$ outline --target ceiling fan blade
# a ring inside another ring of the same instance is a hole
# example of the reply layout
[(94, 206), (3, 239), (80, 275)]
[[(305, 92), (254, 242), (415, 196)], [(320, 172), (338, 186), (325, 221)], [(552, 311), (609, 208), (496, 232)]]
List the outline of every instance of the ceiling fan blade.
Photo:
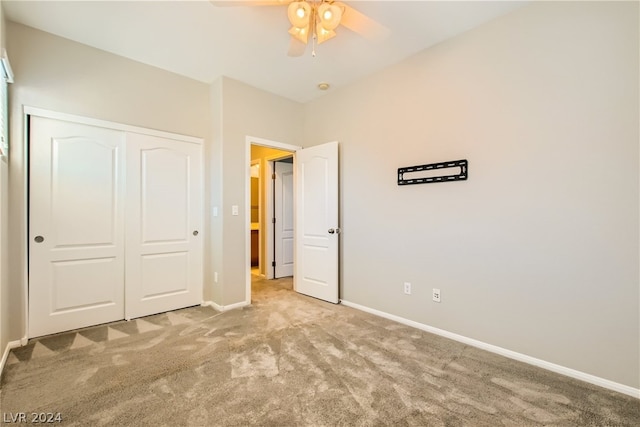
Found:
[(291, 38), (290, 36), (290, 42), (288, 52), (288, 56), (293, 57), (299, 57), (303, 55), (306, 49), (306, 44), (292, 36)]
[(340, 24), (349, 29), (359, 34), (368, 39), (375, 41), (379, 41), (384, 39), (389, 36), (390, 32), (388, 28), (363, 14), (355, 9), (341, 2), (333, 3), (343, 8), (343, 15)]
[(277, 6), (286, 5), (294, 0), (278, 0), (264, 1), (242, 0), (229, 0), (225, 1), (209, 0), (213, 5), (220, 7), (235, 7), (239, 6), (243, 7), (256, 6)]

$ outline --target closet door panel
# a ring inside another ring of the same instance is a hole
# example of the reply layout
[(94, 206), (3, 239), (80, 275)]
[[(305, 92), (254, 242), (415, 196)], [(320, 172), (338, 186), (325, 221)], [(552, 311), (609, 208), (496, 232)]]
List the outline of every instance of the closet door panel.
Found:
[(141, 183), (142, 231), (142, 239), (145, 244), (160, 243), (188, 243), (189, 209), (189, 175), (190, 163), (194, 159), (187, 153), (176, 150), (176, 147), (168, 148), (162, 147), (160, 148), (149, 148), (140, 150)]
[(124, 312), (124, 132), (32, 116), (30, 123), (30, 191), (29, 260), (29, 338), (122, 319)]
[(127, 300), (126, 317), (133, 318), (199, 304), (202, 300), (202, 246), (200, 232), (202, 211), (201, 192), (201, 148), (199, 144), (140, 134), (127, 134), (127, 155), (128, 161), (126, 289)]

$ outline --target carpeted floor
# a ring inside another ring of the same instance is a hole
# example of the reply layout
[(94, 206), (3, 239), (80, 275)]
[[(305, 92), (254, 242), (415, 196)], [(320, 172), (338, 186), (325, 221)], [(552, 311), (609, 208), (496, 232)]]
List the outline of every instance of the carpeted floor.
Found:
[(219, 314), (211, 308), (197, 307), (35, 340), (25, 347), (13, 351), (3, 374), (0, 404), (4, 422), (18, 412), (60, 414), (63, 425), (154, 426), (228, 426), (251, 425), (295, 426), (383, 426), (638, 426), (640, 418), (640, 401), (631, 398), (339, 305), (329, 304), (294, 293), (289, 278), (275, 281), (255, 280), (253, 286), (253, 306)]

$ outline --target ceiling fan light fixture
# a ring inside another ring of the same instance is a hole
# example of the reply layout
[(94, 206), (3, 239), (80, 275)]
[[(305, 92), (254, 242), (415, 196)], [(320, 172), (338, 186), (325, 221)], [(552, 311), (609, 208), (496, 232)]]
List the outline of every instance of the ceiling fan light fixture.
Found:
[(336, 29), (340, 23), (342, 16), (342, 9), (336, 5), (327, 3), (323, 3), (318, 6), (318, 17), (320, 26), (329, 31), (332, 31)]
[(319, 26), (316, 31), (317, 40), (318, 44), (320, 44), (336, 36), (336, 32), (332, 30), (327, 30), (324, 28)]
[(303, 28), (309, 25), (310, 18), (312, 10), (311, 6), (305, 1), (296, 1), (289, 4), (288, 9), (288, 17), (290, 22), (294, 27), (299, 28)]
[(296, 27), (293, 27), (288, 31), (290, 35), (304, 43), (307, 44), (308, 40), (309, 32), (309, 27), (307, 26), (305, 27), (300, 28)]

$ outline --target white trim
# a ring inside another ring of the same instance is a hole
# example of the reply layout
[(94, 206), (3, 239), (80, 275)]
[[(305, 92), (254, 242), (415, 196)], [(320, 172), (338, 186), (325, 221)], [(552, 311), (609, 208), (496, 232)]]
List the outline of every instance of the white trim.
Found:
[(250, 306), (245, 301), (225, 306), (222, 306), (212, 301), (205, 301), (200, 305), (205, 306), (209, 306), (220, 312), (224, 312), (240, 308)]
[(201, 304), (202, 307), (211, 307), (218, 311), (222, 311), (220, 306), (214, 302), (210, 300), (206, 301), (202, 301)]
[(403, 324), (412, 327), (478, 348), (512, 359), (545, 369), (560, 374), (608, 389), (628, 395), (635, 398), (640, 399), (640, 389), (635, 388), (576, 370), (539, 359), (520, 353), (490, 344), (417, 322), (394, 315), (344, 300), (340, 300), (343, 305)]
[[(262, 187), (264, 179), (263, 176), (263, 168), (260, 160), (250, 160), (250, 168), (255, 165), (259, 165), (258, 178), (258, 234), (259, 238), (258, 243), (258, 267), (259, 271), (263, 268), (263, 264), (265, 261), (261, 255), (261, 251), (262, 247), (260, 239), (261, 239), (260, 234), (263, 233), (264, 226), (262, 219)], [(249, 224), (252, 224), (251, 217), (251, 212), (252, 208), (251, 201), (252, 192), (251, 185), (251, 181), (254, 177), (251, 176), (249, 180), (250, 188), (249, 193), (250, 199), (246, 209), (249, 211)], [(249, 251), (251, 257), (251, 233), (250, 231)], [(253, 267), (251, 264), (251, 258), (250, 261), (250, 271)]]
[(303, 148), (303, 147), (271, 140), (250, 136), (246, 136), (246, 141), (249, 142), (249, 145), (257, 145), (294, 152), (299, 150)]
[(9, 355), (10, 351), (15, 348), (18, 348), (27, 344), (22, 344), (22, 340), (18, 340), (16, 341), (9, 341), (6, 346), (1, 359), (0, 360), (0, 376), (2, 375), (5, 365)]
[(251, 188), (250, 183), (251, 173), (250, 169), (251, 155), (251, 145), (257, 145), (294, 152), (302, 148), (302, 147), (289, 144), (246, 135), (245, 140), (245, 156), (244, 160), (245, 170), (245, 193), (244, 197), (245, 207), (245, 285), (245, 305), (251, 305), (251, 276), (250, 247), (251, 231), (249, 226), (250, 222), (250, 204)]
[(245, 172), (245, 195), (244, 193), (245, 211), (244, 227), (245, 233), (245, 260), (244, 264), (245, 274), (245, 303), (250, 305), (251, 299), (251, 235), (250, 222), (251, 224), (250, 211), (251, 183), (251, 143), (248, 136), (246, 137), (245, 144), (245, 153), (244, 164), (246, 169)]
[(24, 114), (29, 115), (87, 125), (97, 127), (101, 127), (121, 131), (178, 140), (185, 142), (203, 145), (203, 138), (173, 133), (114, 122), (80, 116), (27, 106), (24, 106)]
[(274, 186), (272, 177), (275, 172), (275, 161), (265, 158), (265, 170), (267, 178), (265, 181), (265, 206), (267, 218), (264, 231), (265, 247), (265, 260), (266, 264), (265, 273), (265, 278), (271, 280), (275, 278), (275, 268), (272, 263), (275, 262), (275, 253), (274, 249), (275, 233), (273, 221), (274, 219)]
[(23, 185), (22, 189), (24, 222), (21, 228), (21, 240), (24, 244), (22, 256), (22, 286), (23, 320), (23, 341), (25, 346), (29, 332), (29, 295), (28, 291), (29, 285), (29, 237), (28, 233), (30, 221), (29, 198), (30, 157), (29, 146), (29, 121), (26, 113), (22, 115), (23, 123), (23, 132), (22, 136), (23, 142)]

